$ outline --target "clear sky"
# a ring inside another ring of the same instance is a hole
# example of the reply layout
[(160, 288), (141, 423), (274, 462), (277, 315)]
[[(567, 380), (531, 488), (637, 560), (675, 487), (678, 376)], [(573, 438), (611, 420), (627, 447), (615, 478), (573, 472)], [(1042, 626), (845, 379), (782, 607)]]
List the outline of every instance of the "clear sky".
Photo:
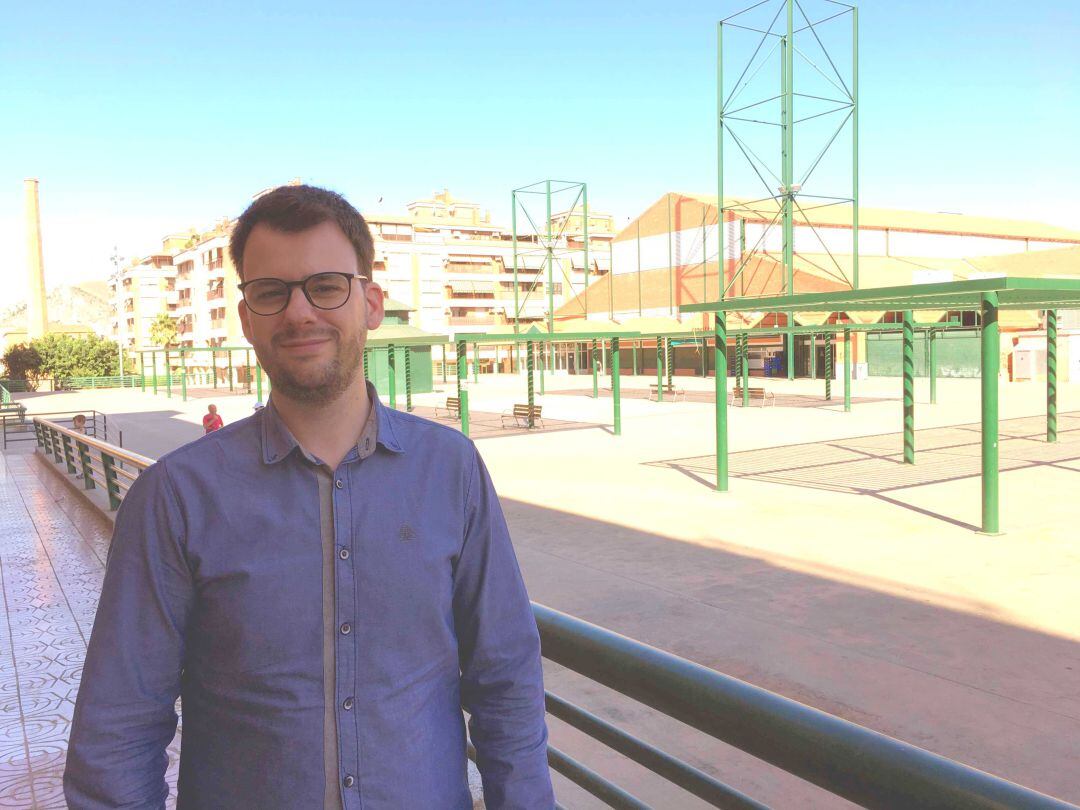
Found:
[[(163, 234), (238, 214), (256, 191), (297, 177), (340, 190), (363, 210), (401, 211), (406, 202), (444, 187), (508, 220), (511, 189), (548, 177), (588, 182), (593, 209), (611, 211), (620, 225), (667, 190), (715, 193), (715, 21), (749, 2), (592, 3), (263, 2), (60, 2), (9, 4), (0, 34), (0, 268), (3, 274), (0, 310), (26, 293), (22, 178), (40, 177), (47, 285), (108, 275), (113, 244), (125, 258), (153, 251)], [(1080, 227), (1080, 161), (1080, 4), (1073, 0), (1026, 3), (964, 0), (869, 0), (860, 5), (862, 204), (993, 214)], [(754, 188), (727, 188), (728, 194), (755, 194)]]

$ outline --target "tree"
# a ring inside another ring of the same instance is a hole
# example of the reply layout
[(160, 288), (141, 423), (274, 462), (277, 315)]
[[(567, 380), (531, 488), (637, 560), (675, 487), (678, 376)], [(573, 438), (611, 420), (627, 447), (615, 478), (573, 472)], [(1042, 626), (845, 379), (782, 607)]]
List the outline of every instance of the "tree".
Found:
[(152, 344), (156, 346), (171, 347), (175, 345), (177, 337), (177, 329), (175, 321), (167, 312), (161, 311), (151, 325), (150, 330), (150, 339)]
[(6, 369), (6, 376), (11, 379), (34, 380), (39, 377), (42, 360), (37, 350), (32, 345), (22, 344), (17, 344), (8, 348), (3, 357), (3, 362)]
[(98, 336), (79, 337), (61, 334), (50, 334), (31, 342), (31, 346), (41, 357), (40, 376), (59, 378), (78, 376), (114, 376), (119, 374), (118, 344), (114, 341)]

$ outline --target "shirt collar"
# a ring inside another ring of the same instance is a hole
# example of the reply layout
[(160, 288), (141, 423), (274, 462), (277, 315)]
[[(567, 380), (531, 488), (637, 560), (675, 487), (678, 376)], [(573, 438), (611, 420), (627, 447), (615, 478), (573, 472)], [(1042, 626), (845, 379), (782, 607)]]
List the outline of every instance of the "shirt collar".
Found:
[[(284, 459), (296, 448), (302, 449), (274, 406), (272, 393), (266, 406), (260, 412), (263, 458), (264, 464), (274, 464)], [(381, 403), (373, 384), (368, 380), (367, 387), (371, 409), (368, 416), (369, 424), (373, 423), (376, 429), (376, 443), (389, 451), (396, 453), (403, 453), (404, 449), (399, 440), (395, 428), (394, 421), (389, 409)], [(356, 451), (363, 456), (363, 448), (359, 444)], [(361, 443), (368, 431), (364, 429), (360, 439)]]

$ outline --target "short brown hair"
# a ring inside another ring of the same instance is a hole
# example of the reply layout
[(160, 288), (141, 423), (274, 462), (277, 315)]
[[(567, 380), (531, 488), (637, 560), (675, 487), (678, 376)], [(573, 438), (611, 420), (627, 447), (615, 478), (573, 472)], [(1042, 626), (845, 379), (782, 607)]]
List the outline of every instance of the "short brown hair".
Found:
[(253, 228), (260, 222), (279, 232), (297, 233), (329, 221), (336, 223), (353, 246), (358, 259), (361, 274), (370, 281), (374, 259), (374, 244), (369, 228), (361, 215), (341, 194), (325, 189), (307, 185), (289, 185), (279, 187), (257, 198), (240, 216), (231, 236), (229, 251), (238, 275), (243, 281), (243, 256), (246, 243)]

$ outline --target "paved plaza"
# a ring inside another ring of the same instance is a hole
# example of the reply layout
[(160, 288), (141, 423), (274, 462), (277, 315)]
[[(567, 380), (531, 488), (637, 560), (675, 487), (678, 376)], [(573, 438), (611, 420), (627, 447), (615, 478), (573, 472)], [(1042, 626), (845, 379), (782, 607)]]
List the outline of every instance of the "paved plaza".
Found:
[[(623, 436), (613, 436), (611, 393), (592, 399), (592, 378), (555, 375), (545, 379), (544, 431), (503, 429), (499, 415), (526, 398), (524, 378), (506, 375), (469, 380), (475, 438), (500, 492), (532, 599), (877, 730), (1068, 800), (1080, 802), (1080, 601), (1080, 502), (1080, 384), (1059, 386), (1059, 443), (1045, 443), (1044, 387), (1038, 383), (1001, 385), (1001, 536), (979, 535), (979, 380), (943, 379), (938, 383), (938, 405), (928, 404), (928, 382), (918, 381), (916, 465), (902, 464), (900, 381), (877, 378), (855, 382), (853, 412), (843, 413), (841, 383), (826, 402), (823, 381), (765, 381), (778, 406), (729, 409), (731, 492), (714, 492), (712, 381), (676, 378), (689, 395), (676, 403), (648, 401), (649, 377), (624, 379)], [(109, 528), (25, 446), (0, 457), (0, 562), (5, 599), (0, 608), (0, 697), (4, 702), (0, 758), (0, 806), (58, 806), (63, 743), (102, 570)], [(764, 802), (781, 807), (843, 807), (845, 803), (556, 666), (546, 667), (549, 688)], [(155, 457), (202, 434), (199, 420), (212, 400), (228, 423), (251, 413), (254, 397), (193, 389), (188, 399), (115, 390), (31, 395), (23, 399), (31, 412), (91, 410), (108, 414), (111, 438), (123, 430), (125, 447)], [(552, 718), (552, 742), (656, 807), (694, 808), (702, 805)], [(437, 392), (414, 397), (417, 413), (430, 415), (456, 388), (439, 380)], [(556, 790), (567, 807), (600, 807), (559, 776)]]

